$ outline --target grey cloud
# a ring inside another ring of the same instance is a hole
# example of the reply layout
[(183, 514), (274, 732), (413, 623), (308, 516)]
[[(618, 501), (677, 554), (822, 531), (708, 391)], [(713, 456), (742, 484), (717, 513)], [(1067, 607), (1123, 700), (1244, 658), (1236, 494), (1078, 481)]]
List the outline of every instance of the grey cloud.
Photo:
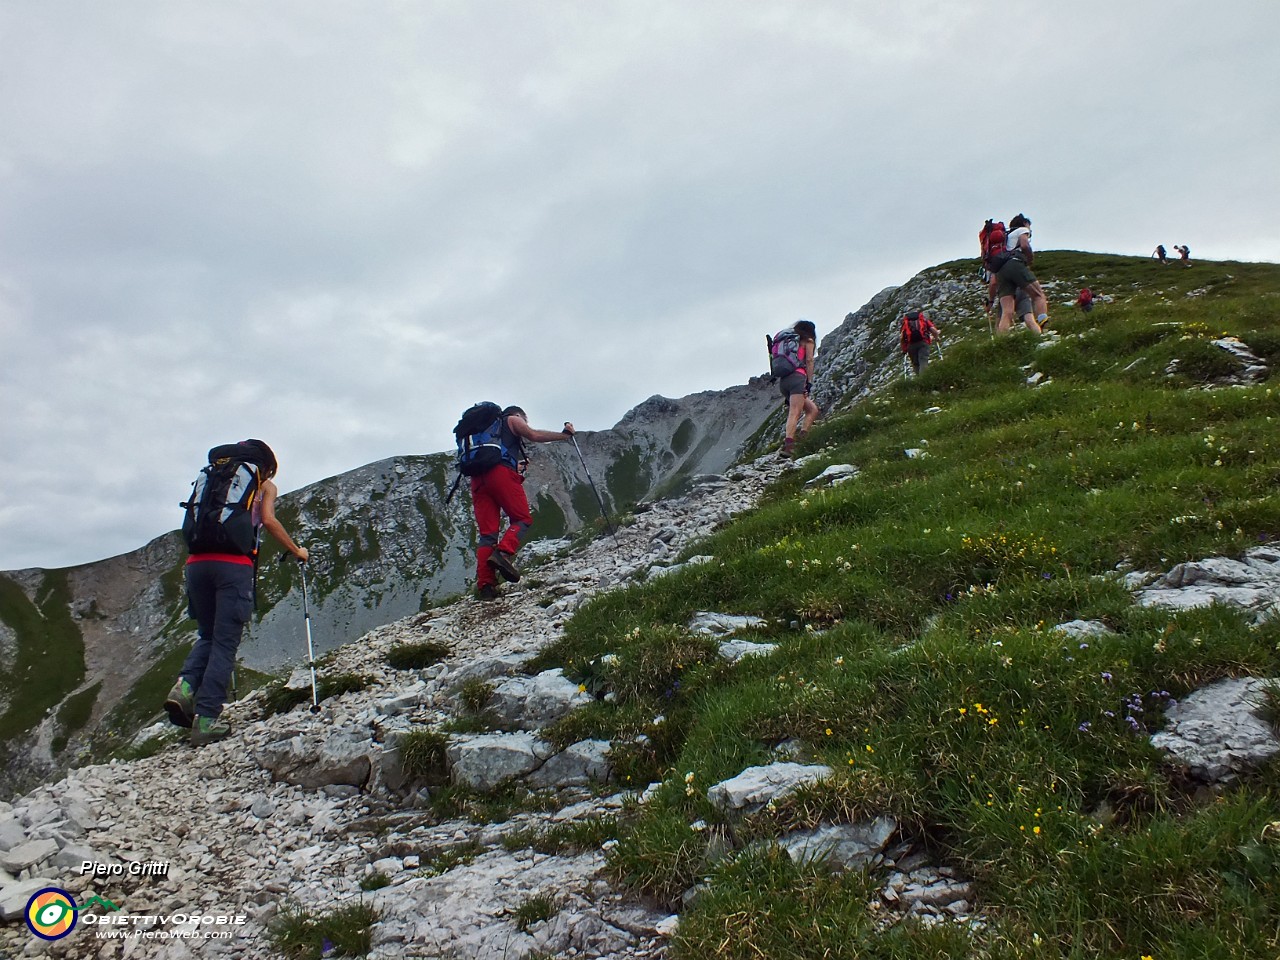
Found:
[(606, 427), (644, 397), (722, 387), (759, 372), (761, 336), (804, 314), (825, 331), (879, 290), (939, 261), (972, 255), (982, 218), (1027, 210), (1042, 245), (1145, 254), (1158, 242), (1188, 242), (1197, 255), (1275, 258), (1280, 251), (1269, 159), (1276, 151), (1277, 68), (1268, 46), (1280, 8), (1224, 11), (1198, 3), (1020, 5), (1016, 22), (993, 29), (1006, 4), (912, 2), (886, 7), (825, 3), (656, 2), (637, 8), (574, 4), (421, 5), (324, 3), (53, 3), (0, 8), (0, 124), (19, 133), (0, 146), (0, 568), (75, 563), (129, 549), (176, 524), (176, 506), (207, 446), (256, 435), (278, 448), (285, 490), (387, 455), (444, 449), (460, 408), (482, 397), (523, 404), (539, 426)]

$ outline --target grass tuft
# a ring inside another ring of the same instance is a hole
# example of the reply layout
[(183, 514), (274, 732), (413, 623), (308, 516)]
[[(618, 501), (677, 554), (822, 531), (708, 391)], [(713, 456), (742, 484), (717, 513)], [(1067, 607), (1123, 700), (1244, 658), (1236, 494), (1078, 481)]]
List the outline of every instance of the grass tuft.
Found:
[(371, 927), (379, 917), (373, 905), (359, 902), (337, 908), (327, 913), (318, 913), (287, 901), (271, 925), (269, 939), (282, 955), (293, 960), (319, 960), (323, 957), (363, 957), (371, 948)]
[(413, 670), (424, 669), (442, 661), (452, 654), (451, 648), (443, 644), (432, 642), (422, 642), (396, 645), (387, 654), (387, 662), (393, 668), (399, 670)]

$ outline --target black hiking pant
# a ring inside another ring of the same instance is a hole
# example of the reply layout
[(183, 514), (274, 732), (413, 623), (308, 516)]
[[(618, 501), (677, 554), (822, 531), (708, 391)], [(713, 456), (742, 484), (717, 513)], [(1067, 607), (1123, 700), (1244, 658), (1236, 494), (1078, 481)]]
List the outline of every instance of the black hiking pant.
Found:
[(245, 625), (252, 616), (254, 599), (254, 569), (252, 565), (216, 560), (199, 560), (186, 565), (186, 582), (190, 615), (198, 623), (198, 637), (180, 672), (195, 691), (195, 715), (214, 719), (221, 714), (227, 695), (236, 655)]

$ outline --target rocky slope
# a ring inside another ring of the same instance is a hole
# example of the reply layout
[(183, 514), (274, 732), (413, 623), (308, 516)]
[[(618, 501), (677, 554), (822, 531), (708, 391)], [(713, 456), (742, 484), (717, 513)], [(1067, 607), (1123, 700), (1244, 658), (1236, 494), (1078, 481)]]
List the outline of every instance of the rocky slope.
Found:
[[(65, 570), (28, 570), (0, 574), (0, 664), (9, 667), (18, 683), (42, 673), (41, 659), (55, 646), (63, 669), (26, 695), (0, 681), (0, 710), (17, 705), (0, 737), (0, 757), (5, 763), (0, 798), (34, 783), (82, 756), (112, 750), (153, 714), (192, 639), (192, 623), (185, 616), (181, 584), (184, 553), (180, 538), (172, 532), (129, 554)], [(466, 493), (444, 503), (453, 475), (450, 454), (390, 458), (317, 483), (282, 497), (279, 511), (288, 528), (313, 551), (308, 584), (314, 638), (319, 653), (351, 641), (370, 629), (463, 591), (471, 568), (474, 533)], [(695, 474), (719, 471), (734, 461), (778, 402), (769, 381), (757, 378), (746, 384), (672, 400), (655, 396), (633, 409), (612, 430), (579, 433), (582, 454), (612, 513), (680, 486)], [(261, 672), (276, 672), (304, 652), (300, 570), (267, 561), (260, 574), (258, 615), (241, 648), (242, 665)], [(561, 536), (598, 521), (599, 507), (572, 446), (559, 444), (534, 447), (527, 484), (536, 515), (535, 536)]]
[[(725, 475), (695, 476), (690, 495), (660, 502), (617, 532), (535, 568), (491, 605), (470, 598), (381, 627), (340, 650), (322, 667), (325, 674), (361, 674), (370, 686), (323, 702), (317, 715), (302, 707), (261, 720), (266, 696), (261, 690), (229, 708), (236, 737), (196, 752), (176, 741), (151, 759), (86, 767), (0, 811), (0, 880), (7, 920), (24, 892), (57, 883), (82, 899), (95, 892), (134, 914), (244, 914), (250, 919), (228, 940), (166, 943), (143, 956), (277, 956), (262, 934), (286, 897), (314, 911), (361, 896), (361, 883), (375, 870), (391, 875), (391, 885), (368, 896), (385, 918), (374, 929), (375, 956), (406, 957), (408, 941), (427, 955), (482, 957), (576, 950), (587, 956), (651, 956), (659, 953), (669, 915), (626, 900), (607, 879), (599, 846), (564, 855), (541, 854), (508, 838), (617, 813), (627, 784), (600, 785), (607, 776), (607, 753), (582, 744), (557, 753), (536, 737), (537, 728), (588, 697), (574, 685), (546, 677), (535, 695), (498, 686), (561, 631), (563, 618), (590, 595), (634, 577), (659, 576), (683, 549), (753, 502), (784, 464), (772, 457)], [(430, 807), (433, 790), (406, 772), (400, 748), (406, 734), (460, 714), (459, 685), (481, 678), (497, 686), (495, 706), (531, 732), (452, 738), (452, 779), (483, 790), (512, 775), (548, 793), (550, 799), (501, 822), (483, 825), (444, 818)], [(48, 949), (52, 956), (132, 956), (121, 940), (94, 941), (89, 925)], [(424, 670), (395, 670), (386, 660), (393, 647), (428, 641), (448, 647), (447, 659)], [(171, 864), (166, 877), (97, 877), (77, 874), (83, 861), (117, 864), (160, 862)], [(514, 914), (521, 903), (543, 893), (559, 903), (555, 916), (530, 932), (519, 931)], [(18, 923), (4, 928), (2, 943), (15, 954), (43, 953), (46, 948)], [(457, 861), (459, 866), (435, 877), (431, 865)]]

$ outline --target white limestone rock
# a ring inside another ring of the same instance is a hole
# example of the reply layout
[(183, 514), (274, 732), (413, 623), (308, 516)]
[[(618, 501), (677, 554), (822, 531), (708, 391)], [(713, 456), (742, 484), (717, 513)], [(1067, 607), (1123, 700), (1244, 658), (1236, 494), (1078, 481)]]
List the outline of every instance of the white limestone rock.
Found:
[(707, 611), (699, 611), (692, 616), (688, 624), (688, 629), (695, 634), (702, 634), (718, 637), (728, 636), (739, 631), (764, 628), (769, 624), (766, 619), (754, 616), (729, 614)]
[(796, 863), (825, 862), (838, 869), (858, 869), (880, 855), (897, 829), (897, 822), (889, 817), (879, 817), (872, 820), (851, 824), (824, 824), (810, 830), (795, 831), (785, 835), (777, 842)]
[(828, 766), (780, 762), (762, 766), (749, 767), (734, 777), (713, 785), (707, 792), (708, 800), (722, 810), (753, 812), (793, 792), (799, 787), (830, 777), (834, 771)]
[(1166, 751), (1176, 760), (1187, 765), (1195, 777), (1212, 782), (1227, 781), (1242, 773), (1254, 769), (1280, 752), (1280, 737), (1262, 715), (1266, 687), (1276, 685), (1280, 680), (1265, 680), (1254, 678), (1228, 678), (1195, 691), (1166, 711), (1168, 727), (1150, 737), (1153, 746)]
[(554, 753), (554, 747), (530, 733), (522, 732), (454, 736), (446, 749), (452, 782), (483, 791), (492, 790), (512, 779), (522, 777), (536, 769)]

